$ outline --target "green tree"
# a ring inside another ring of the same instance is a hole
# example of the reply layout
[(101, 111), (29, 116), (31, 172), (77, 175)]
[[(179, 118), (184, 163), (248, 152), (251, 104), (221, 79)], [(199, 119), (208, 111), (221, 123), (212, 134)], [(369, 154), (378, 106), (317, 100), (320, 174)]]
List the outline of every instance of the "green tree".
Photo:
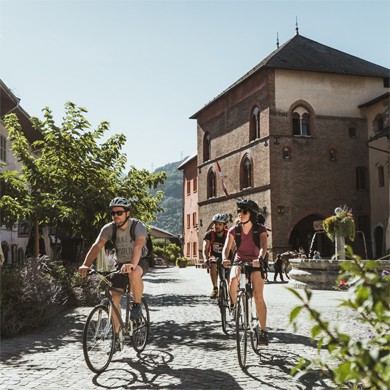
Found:
[(312, 337), (317, 343), (319, 354), (322, 349), (326, 349), (329, 356), (325, 358), (301, 359), (293, 371), (294, 375), (299, 376), (312, 372), (319, 372), (341, 388), (362, 388), (387, 390), (390, 382), (390, 275), (385, 271), (381, 271), (381, 264), (377, 261), (370, 261), (363, 263), (359, 257), (353, 255), (351, 247), (347, 247), (348, 257), (353, 261), (344, 261), (341, 266), (344, 271), (339, 278), (339, 282), (343, 281), (342, 285), (347, 282), (349, 289), (347, 299), (343, 300), (341, 304), (346, 310), (351, 309), (360, 324), (364, 324), (369, 330), (366, 337), (357, 340), (340, 330), (337, 326), (332, 328), (329, 323), (322, 318), (320, 313), (311, 306), (311, 291), (306, 289), (303, 295), (293, 289), (288, 289), (300, 299), (302, 303), (294, 308), (290, 314), (290, 321), (297, 327), (297, 317), (302, 310), (307, 310), (314, 325), (311, 330)]
[(58, 228), (69, 237), (78, 237), (83, 239), (89, 244), (96, 236), (103, 223), (109, 219), (107, 205), (114, 196), (125, 196), (134, 200), (133, 216), (140, 217), (146, 223), (155, 220), (155, 214), (162, 210), (158, 205), (163, 196), (162, 190), (150, 195), (149, 191), (164, 183), (166, 176), (164, 172), (153, 174), (146, 170), (138, 170), (133, 166), (125, 174), (126, 155), (120, 152), (127, 138), (122, 134), (115, 134), (102, 143), (102, 139), (109, 128), (109, 123), (105, 121), (100, 123), (95, 130), (91, 130), (91, 126), (84, 116), (86, 109), (77, 107), (74, 103), (68, 102), (65, 106), (65, 113), (61, 126), (56, 126), (52, 112), (48, 107), (43, 110), (43, 120), (31, 118), (32, 125), (42, 133), (43, 139), (29, 144), (15, 115), (11, 114), (4, 119), (12, 144), (12, 151), (22, 164), (22, 173), (0, 172), (0, 179), (5, 185), (5, 194), (0, 201), (0, 210), (9, 225), (18, 219), (27, 218), (35, 222), (35, 232), (38, 225), (48, 225)]

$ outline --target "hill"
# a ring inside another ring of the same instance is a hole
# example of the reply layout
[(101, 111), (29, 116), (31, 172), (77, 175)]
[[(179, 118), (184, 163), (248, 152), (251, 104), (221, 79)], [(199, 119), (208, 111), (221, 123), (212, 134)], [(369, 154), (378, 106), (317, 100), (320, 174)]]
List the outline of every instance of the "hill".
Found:
[(164, 198), (160, 204), (160, 205), (164, 210), (164, 212), (158, 214), (157, 219), (152, 225), (168, 231), (176, 235), (182, 234), (183, 216), (182, 217), (183, 177), (183, 173), (177, 169), (181, 163), (189, 157), (186, 157), (182, 160), (177, 162), (169, 163), (154, 170), (155, 173), (165, 171), (167, 174), (167, 179), (163, 186), (158, 186), (156, 190), (160, 190), (164, 191)]

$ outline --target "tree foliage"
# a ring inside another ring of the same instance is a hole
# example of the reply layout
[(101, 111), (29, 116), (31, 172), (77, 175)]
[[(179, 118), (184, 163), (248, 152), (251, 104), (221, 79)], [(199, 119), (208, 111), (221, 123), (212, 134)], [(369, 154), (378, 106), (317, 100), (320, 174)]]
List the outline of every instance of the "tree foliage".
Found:
[(104, 121), (93, 130), (85, 117), (86, 109), (78, 107), (69, 101), (65, 106), (65, 112), (61, 126), (56, 125), (51, 110), (46, 107), (43, 111), (43, 119), (31, 118), (32, 125), (42, 133), (43, 139), (29, 144), (15, 115), (11, 114), (4, 119), (12, 144), (12, 152), (22, 164), (22, 173), (4, 171), (0, 173), (0, 180), (5, 183), (5, 193), (0, 202), (0, 210), (9, 225), (21, 218), (38, 218), (39, 223), (57, 227), (69, 238), (76, 237), (90, 241), (95, 237), (98, 229), (109, 220), (108, 209), (109, 201), (116, 196), (124, 196), (134, 200), (134, 208), (132, 215), (140, 218), (147, 223), (155, 219), (155, 214), (163, 209), (158, 205), (163, 197), (162, 191), (157, 191), (151, 196), (149, 190), (163, 184), (166, 177), (164, 172), (153, 174), (146, 170), (138, 170), (133, 166), (125, 173), (126, 157), (121, 151), (126, 139), (123, 134), (116, 134), (103, 141), (105, 135), (109, 129), (109, 123)]
[(320, 371), (322, 375), (332, 380), (336, 385), (348, 388), (388, 389), (390, 380), (390, 275), (385, 271), (380, 271), (380, 263), (376, 261), (362, 262), (358, 256), (354, 256), (350, 247), (346, 247), (351, 261), (346, 261), (341, 264), (344, 271), (339, 277), (339, 281), (347, 279), (349, 288), (348, 298), (342, 301), (341, 306), (351, 310), (357, 317), (358, 322), (368, 327), (367, 337), (357, 340), (337, 328), (332, 329), (329, 323), (323, 320), (320, 313), (313, 308), (310, 301), (311, 297), (311, 291), (306, 289), (303, 295), (292, 289), (288, 289), (300, 299), (302, 303), (290, 312), (290, 321), (297, 326), (297, 317), (302, 310), (307, 310), (314, 325), (311, 330), (312, 337), (317, 343), (319, 353), (324, 347), (329, 353), (326, 359), (317, 358), (310, 360), (302, 359), (293, 371), (293, 375), (300, 376), (306, 373)]

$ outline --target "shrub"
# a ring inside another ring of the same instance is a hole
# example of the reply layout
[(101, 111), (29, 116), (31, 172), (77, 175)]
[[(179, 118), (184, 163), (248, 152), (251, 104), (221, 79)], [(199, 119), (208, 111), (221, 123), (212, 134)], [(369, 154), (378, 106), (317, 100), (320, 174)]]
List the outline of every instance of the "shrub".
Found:
[(344, 333), (336, 327), (332, 329), (327, 322), (322, 319), (320, 313), (310, 305), (311, 293), (308, 289), (302, 295), (293, 289), (288, 289), (301, 300), (302, 304), (294, 308), (290, 314), (290, 322), (296, 326), (299, 313), (304, 309), (309, 312), (311, 320), (315, 323), (311, 330), (312, 339), (316, 341), (318, 346), (318, 352), (325, 347), (330, 356), (324, 361), (318, 357), (311, 360), (301, 358), (298, 364), (293, 370), (292, 374), (298, 376), (315, 371), (328, 378), (337, 385), (357, 388), (358, 386), (371, 389), (387, 389), (390, 382), (390, 276), (384, 272), (380, 272), (380, 263), (376, 261), (369, 261), (363, 264), (358, 256), (354, 256), (350, 247), (347, 247), (347, 252), (352, 261), (342, 262), (343, 273), (339, 276), (339, 280), (348, 280), (348, 298), (342, 301), (341, 306), (351, 309), (356, 314), (358, 322), (370, 328), (366, 338), (355, 339)]

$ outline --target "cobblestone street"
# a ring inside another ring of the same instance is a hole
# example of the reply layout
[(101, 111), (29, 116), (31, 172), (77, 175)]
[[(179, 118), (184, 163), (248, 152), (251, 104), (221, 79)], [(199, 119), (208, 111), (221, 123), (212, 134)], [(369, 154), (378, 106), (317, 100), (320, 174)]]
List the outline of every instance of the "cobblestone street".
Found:
[[(64, 313), (56, 317), (50, 326), (22, 337), (1, 341), (1, 354), (0, 387), (7, 390), (22, 389), (197, 389), (323, 389), (330, 388), (316, 377), (308, 377), (295, 381), (288, 373), (301, 356), (315, 356), (318, 350), (311, 344), (309, 335), (310, 323), (303, 318), (298, 332), (294, 332), (288, 321), (291, 309), (298, 303), (297, 298), (280, 283), (268, 283), (265, 287), (266, 300), (268, 307), (268, 325), (270, 336), (270, 344), (259, 359), (248, 345), (248, 370), (244, 373), (238, 366), (233, 328), (228, 336), (222, 332), (217, 304), (208, 298), (212, 287), (206, 270), (190, 267), (186, 268), (154, 268), (145, 277), (145, 296), (149, 303), (151, 319), (150, 341), (144, 352), (138, 356), (129, 346), (115, 356), (105, 373), (96, 375), (89, 370), (84, 361), (81, 341), (83, 325), (91, 308), (81, 308)], [(313, 291), (313, 305), (330, 321), (342, 323), (358, 335), (363, 330), (343, 315), (338, 305), (345, 292), (325, 291)]]

